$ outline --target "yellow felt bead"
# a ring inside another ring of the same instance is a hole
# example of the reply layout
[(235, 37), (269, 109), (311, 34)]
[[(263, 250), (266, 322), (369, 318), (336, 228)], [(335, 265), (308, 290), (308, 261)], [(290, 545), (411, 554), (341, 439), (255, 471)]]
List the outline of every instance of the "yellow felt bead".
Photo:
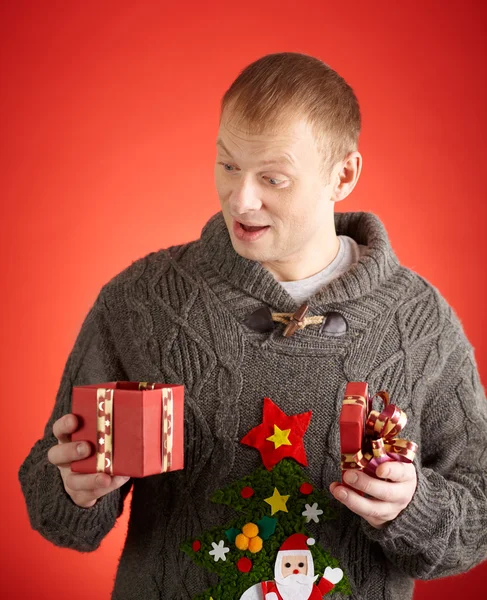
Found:
[(245, 535), (242, 533), (237, 535), (235, 541), (236, 547), (240, 550), (247, 550), (249, 546), (249, 538)]
[(258, 535), (259, 531), (259, 529), (257, 525), (253, 523), (248, 523), (242, 528), (242, 532), (249, 538), (253, 538)]
[(263, 540), (258, 536), (257, 536), (250, 539), (248, 548), (250, 552), (255, 553), (256, 553), (262, 550), (263, 544)]

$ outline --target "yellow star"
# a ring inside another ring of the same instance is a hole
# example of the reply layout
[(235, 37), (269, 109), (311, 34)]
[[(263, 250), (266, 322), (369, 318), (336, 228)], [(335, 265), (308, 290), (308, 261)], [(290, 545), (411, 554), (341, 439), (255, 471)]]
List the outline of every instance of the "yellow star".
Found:
[(274, 434), (265, 439), (274, 443), (276, 449), (283, 445), (287, 445), (289, 446), (293, 444), (288, 439), (291, 429), (284, 430), (280, 430), (280, 428), (274, 423)]
[(280, 494), (276, 487), (274, 488), (274, 492), (272, 496), (263, 500), (271, 506), (271, 515), (273, 515), (279, 511), (288, 512), (286, 505), (287, 500), (289, 499), (289, 495), (284, 496)]

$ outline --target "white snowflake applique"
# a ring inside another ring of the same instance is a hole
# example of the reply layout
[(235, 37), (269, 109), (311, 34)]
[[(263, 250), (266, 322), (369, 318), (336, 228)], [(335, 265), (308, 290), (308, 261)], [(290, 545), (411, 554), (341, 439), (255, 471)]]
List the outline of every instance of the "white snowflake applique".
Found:
[(214, 542), (212, 542), (213, 551), (212, 549), (208, 553), (214, 557), (214, 561), (216, 562), (221, 559), (221, 560), (226, 561), (226, 556), (224, 555), (230, 551), (230, 549), (224, 546), (224, 540), (220, 540), (218, 545)]
[(318, 517), (323, 514), (323, 510), (322, 510), (318, 508), (318, 504), (315, 502), (313, 505), (305, 504), (306, 510), (301, 514), (307, 518), (306, 522), (308, 523), (312, 520), (316, 523), (320, 522)]

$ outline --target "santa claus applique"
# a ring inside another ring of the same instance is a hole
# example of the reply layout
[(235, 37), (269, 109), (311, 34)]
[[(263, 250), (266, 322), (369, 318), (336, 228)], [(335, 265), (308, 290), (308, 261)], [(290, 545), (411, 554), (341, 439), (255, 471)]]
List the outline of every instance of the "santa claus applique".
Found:
[(334, 588), (335, 584), (343, 578), (343, 571), (339, 568), (326, 567), (323, 576), (316, 585), (319, 575), (314, 576), (314, 567), (313, 558), (308, 546), (313, 545), (315, 541), (303, 534), (298, 533), (290, 536), (281, 546), (276, 559), (274, 571), (275, 580), (260, 583), (249, 589), (241, 596), (241, 600), (319, 600)]

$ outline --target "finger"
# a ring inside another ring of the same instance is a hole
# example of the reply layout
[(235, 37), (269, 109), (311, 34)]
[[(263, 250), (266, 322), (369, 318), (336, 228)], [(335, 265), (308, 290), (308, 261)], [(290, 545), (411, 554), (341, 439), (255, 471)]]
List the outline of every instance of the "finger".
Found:
[(333, 482), (330, 484), (330, 488), (329, 488), (332, 493), (333, 493), (333, 490), (337, 487), (335, 486), (341, 485), (337, 482)]
[(381, 479), (387, 479), (394, 482), (401, 482), (412, 481), (416, 479), (416, 471), (414, 465), (411, 463), (407, 463), (395, 461), (391, 461), (383, 464), (378, 467), (376, 473)]
[(112, 476), (110, 484), (106, 489), (99, 488), (94, 491), (96, 496), (100, 491), (102, 495), (109, 493), (119, 488), (130, 480), (130, 476)]
[[(106, 474), (92, 474), (88, 475), (70, 474), (66, 479), (66, 490), (72, 498), (75, 503), (83, 507), (89, 507), (94, 505), (98, 499), (110, 493), (125, 484), (131, 477), (117, 476), (111, 477)], [(69, 486), (77, 488), (76, 490)]]
[(74, 492), (95, 492), (95, 490), (106, 490), (111, 485), (112, 479), (108, 474), (103, 473), (87, 474), (75, 473), (71, 472), (66, 477), (65, 483), (67, 488)]
[(66, 478), (66, 485), (72, 492), (85, 492), (92, 495), (92, 497), (98, 497), (119, 488), (131, 478), (127, 476), (111, 476), (105, 473), (89, 474), (70, 473)]
[(395, 518), (399, 512), (396, 504), (375, 499), (365, 498), (352, 489), (338, 484), (333, 489), (333, 496), (339, 501), (353, 512), (367, 520), (371, 524), (377, 528), (386, 522)]
[(387, 502), (395, 502), (400, 503), (405, 501), (406, 490), (403, 485), (397, 482), (385, 481), (375, 478), (363, 472), (359, 472), (351, 470), (345, 472), (343, 479), (345, 483), (355, 489), (363, 492), (370, 497)]
[(91, 446), (86, 442), (71, 442), (67, 443), (61, 443), (50, 448), (48, 452), (48, 461), (59, 467), (65, 467), (70, 465), (74, 461), (83, 459), (87, 457), (91, 454)]
[(72, 414), (67, 414), (69, 415), (65, 415), (56, 421), (53, 425), (53, 433), (60, 443), (66, 443), (71, 441), (71, 435), (78, 427), (78, 420), (76, 416)]

